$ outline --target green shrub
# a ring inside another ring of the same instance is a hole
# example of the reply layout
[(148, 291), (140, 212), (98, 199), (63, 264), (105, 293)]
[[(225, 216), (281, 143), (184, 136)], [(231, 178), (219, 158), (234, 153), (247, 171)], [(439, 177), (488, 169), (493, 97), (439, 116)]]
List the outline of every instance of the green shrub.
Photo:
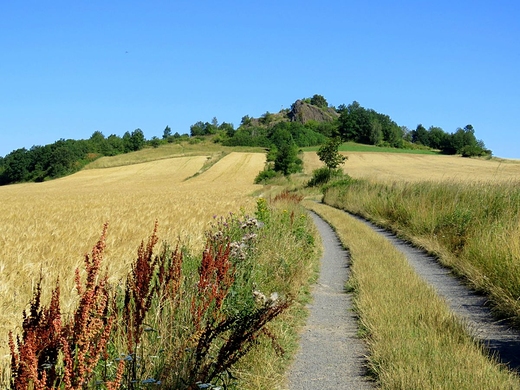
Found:
[(313, 171), (313, 175), (307, 184), (307, 187), (311, 187), (320, 186), (330, 182), (333, 179), (338, 179), (343, 178), (344, 175), (341, 169), (331, 169), (327, 167), (323, 167), (317, 169)]
[(260, 171), (258, 175), (256, 177), (254, 182), (257, 184), (265, 183), (269, 180), (279, 175), (277, 172), (272, 169), (265, 169), (267, 170)]

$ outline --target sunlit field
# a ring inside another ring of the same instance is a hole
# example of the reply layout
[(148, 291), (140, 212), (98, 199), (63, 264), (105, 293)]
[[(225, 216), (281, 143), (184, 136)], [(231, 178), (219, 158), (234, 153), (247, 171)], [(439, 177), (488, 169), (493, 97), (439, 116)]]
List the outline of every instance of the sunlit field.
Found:
[[(388, 181), (423, 181), (427, 180), (438, 181), (445, 180), (468, 181), (487, 181), (491, 180), (506, 181), (520, 178), (520, 161), (506, 160), (491, 160), (464, 158), (457, 156), (431, 155), (383, 153), (349, 152), (344, 154), (349, 157), (343, 166), (344, 172), (355, 178), (363, 178)], [(315, 152), (306, 152), (303, 156), (305, 171), (310, 174), (313, 170), (323, 166)]]
[[(21, 324), (22, 312), (29, 302), (34, 284), (41, 272), (44, 276), (43, 291), (48, 293), (59, 276), (63, 299), (62, 307), (64, 312), (71, 310), (72, 302), (67, 299), (74, 290), (73, 277), (75, 268), (82, 265), (84, 256), (98, 240), (105, 222), (109, 223), (107, 242), (106, 259), (112, 279), (122, 278), (128, 271), (128, 266), (135, 257), (138, 245), (151, 234), (156, 220), (159, 226), (158, 235), (160, 240), (175, 243), (180, 241), (194, 249), (201, 249), (205, 243), (204, 232), (215, 215), (252, 211), (256, 201), (249, 194), (262, 187), (253, 184), (254, 177), (264, 167), (265, 155), (261, 153), (230, 153), (205, 172), (193, 177), (207, 161), (207, 156), (176, 157), (121, 167), (85, 170), (71, 176), (49, 182), (24, 184), (0, 187), (0, 320), (0, 363), (8, 359), (7, 334)], [(44, 293), (43, 302), (49, 300)]]

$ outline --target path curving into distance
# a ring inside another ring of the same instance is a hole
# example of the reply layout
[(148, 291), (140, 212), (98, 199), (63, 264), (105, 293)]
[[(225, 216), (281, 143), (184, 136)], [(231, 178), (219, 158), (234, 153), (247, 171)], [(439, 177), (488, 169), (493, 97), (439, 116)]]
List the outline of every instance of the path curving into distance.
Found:
[(492, 314), (490, 308), (486, 306), (487, 298), (470, 289), (454, 276), (448, 268), (442, 266), (434, 257), (429, 255), (424, 251), (413, 246), (389, 232), (356, 215), (349, 214), (353, 217), (367, 225), (390, 241), (395, 247), (403, 253), (416, 272), (420, 276), (434, 288), (438, 295), (444, 298), (451, 310), (466, 323), (469, 332), (486, 346), (492, 354), (497, 356), (501, 362), (505, 364), (511, 369), (520, 372), (520, 331), (514, 329), (505, 321), (498, 321)]
[[(365, 365), (366, 348), (363, 342), (357, 335), (357, 319), (353, 312), (350, 294), (345, 293), (344, 287), (349, 274), (348, 263), (348, 254), (343, 248), (335, 233), (327, 223), (313, 212), (309, 212), (312, 217), (321, 236), (324, 249), (321, 261), (319, 279), (312, 292), (313, 299), (309, 307), (310, 313), (300, 338), (300, 349), (288, 374), (288, 390), (301, 390), (374, 389), (374, 384), (366, 374)], [(487, 298), (470, 289), (455, 277), (432, 256), (385, 230), (360, 217), (350, 214), (355, 218), (367, 225), (390, 241), (395, 247), (403, 253), (416, 272), (443, 297), (453, 312), (466, 323), (469, 331), (489, 349), (492, 354), (511, 369), (520, 372), (520, 332), (509, 326), (507, 322), (496, 320), (486, 304)]]
[(358, 326), (356, 317), (352, 309), (351, 296), (345, 292), (345, 283), (349, 276), (348, 263), (348, 253), (343, 249), (339, 240), (330, 226), (314, 213), (310, 212), (322, 239), (324, 250), (321, 261), (319, 279), (312, 292), (312, 301), (309, 307), (310, 313), (300, 339), (300, 349), (288, 374), (289, 390), (354, 390), (373, 389), (373, 384), (365, 374), (365, 358), (367, 350), (363, 342), (357, 335)]

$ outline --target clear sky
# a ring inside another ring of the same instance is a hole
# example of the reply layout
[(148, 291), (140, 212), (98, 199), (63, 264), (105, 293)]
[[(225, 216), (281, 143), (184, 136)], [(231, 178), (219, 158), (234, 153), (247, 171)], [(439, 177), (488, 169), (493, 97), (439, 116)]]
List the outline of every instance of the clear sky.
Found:
[(167, 124), (174, 132), (189, 133), (190, 124), (214, 118), (238, 125), (244, 115), (256, 116), (289, 107), (297, 99), (320, 94), (332, 105), (349, 104), (356, 99), (362, 106), (388, 115), (400, 125), (413, 129), (419, 124), (442, 127), (447, 133), (471, 123), (477, 135), (498, 157), (520, 158), (520, 6), (519, 0), (356, 1), (344, 0), (315, 1), (299, 0), (204, 1), (182, 0), (158, 1), (107, 0), (42, 1), (27, 0), (0, 2), (0, 157), (15, 149), (52, 143), (61, 138), (86, 139), (95, 131), (122, 136), (127, 131), (142, 129), (146, 138), (161, 137)]

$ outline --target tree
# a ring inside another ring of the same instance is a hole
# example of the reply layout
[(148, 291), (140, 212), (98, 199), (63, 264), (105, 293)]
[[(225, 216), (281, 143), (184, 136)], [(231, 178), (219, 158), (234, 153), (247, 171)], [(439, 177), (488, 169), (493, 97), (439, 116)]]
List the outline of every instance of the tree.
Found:
[(321, 108), (326, 108), (328, 107), (328, 103), (325, 98), (321, 95), (315, 94), (310, 100), (310, 104)]
[(248, 115), (246, 115), (242, 117), (241, 122), (241, 126), (249, 126), (251, 124), (252, 120), (252, 118)]
[(226, 133), (227, 136), (232, 137), (233, 137), (236, 131), (232, 123), (223, 122), (223, 123), (219, 125), (218, 130), (223, 132)]
[(23, 181), (26, 177), (29, 171), (30, 157), (28, 151), (24, 148), (20, 148), (12, 152), (5, 156), (4, 163), (5, 169), (3, 175), (6, 183), (13, 183)]
[(153, 148), (157, 148), (159, 147), (161, 143), (160, 139), (156, 136), (153, 136), (151, 140), (150, 139), (150, 144)]
[(430, 146), (429, 138), (429, 134), (425, 127), (421, 124), (417, 125), (416, 130), (412, 131), (412, 142), (420, 144), (424, 146)]
[(429, 136), (428, 135), (429, 142), (429, 146), (432, 148), (437, 149), (441, 149), (445, 139), (447, 135), (443, 130), (442, 128), (438, 127), (431, 126), (428, 130)]
[(190, 134), (192, 137), (196, 136), (200, 136), (205, 135), (205, 124), (201, 121), (199, 121), (194, 124), (190, 126)]
[(259, 119), (260, 123), (267, 126), (272, 122), (273, 118), (273, 114), (268, 111), (266, 111)]
[(172, 134), (171, 132), (171, 128), (168, 126), (167, 125), (165, 129), (164, 129), (162, 138), (164, 139), (168, 139)]
[(338, 150), (342, 140), (338, 137), (335, 138), (332, 138), (325, 144), (320, 147), (317, 153), (320, 161), (324, 162), (329, 170), (336, 169), (346, 161), (347, 157), (340, 154)]
[(274, 160), (274, 170), (282, 173), (286, 176), (292, 173), (300, 172), (302, 168), (302, 161), (298, 157), (298, 148), (289, 130), (284, 127), (276, 127), (270, 137), (272, 145), (276, 150)]
[(369, 136), (371, 128), (370, 121), (370, 113), (355, 100), (352, 104), (348, 105), (346, 109), (342, 111), (338, 120), (339, 121), (338, 130), (343, 140), (348, 141), (353, 141), (368, 144), (369, 142)]
[(144, 134), (141, 129), (138, 128), (132, 132), (131, 135), (130, 139), (132, 148), (131, 150), (136, 151), (141, 150), (144, 146), (146, 141), (144, 135)]
[(368, 137), (369, 139), (370, 144), (375, 145), (377, 145), (382, 141), (383, 137), (382, 124), (375, 118), (370, 121), (370, 128)]

